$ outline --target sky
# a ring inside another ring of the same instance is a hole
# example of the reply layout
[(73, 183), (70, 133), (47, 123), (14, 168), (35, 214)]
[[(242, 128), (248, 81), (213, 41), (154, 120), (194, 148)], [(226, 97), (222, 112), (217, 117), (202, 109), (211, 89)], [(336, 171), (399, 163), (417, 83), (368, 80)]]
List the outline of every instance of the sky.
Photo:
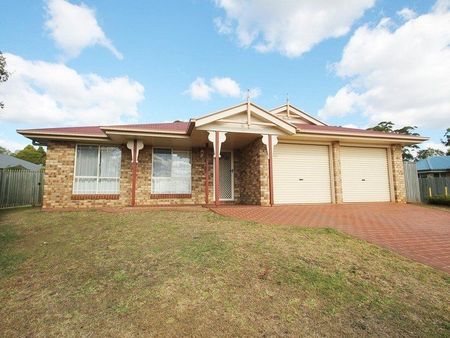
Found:
[(0, 101), (6, 105), (0, 112), (0, 145), (14, 151), (31, 142), (16, 133), (16, 129), (63, 126), (161, 122), (183, 120), (204, 115), (245, 101), (248, 91), (253, 102), (267, 109), (285, 104), (288, 95), (291, 104), (331, 125), (367, 128), (381, 121), (392, 121), (399, 127), (406, 125), (417, 126), (420, 134), (432, 138), (424, 146), (443, 147), (439, 142), (450, 123), (450, 0), (397, 0), (181, 0), (175, 1), (45, 0), (41, 1), (2, 0), (2, 12), (7, 13), (0, 18), (0, 49), (6, 58), (10, 79), (0, 85)]

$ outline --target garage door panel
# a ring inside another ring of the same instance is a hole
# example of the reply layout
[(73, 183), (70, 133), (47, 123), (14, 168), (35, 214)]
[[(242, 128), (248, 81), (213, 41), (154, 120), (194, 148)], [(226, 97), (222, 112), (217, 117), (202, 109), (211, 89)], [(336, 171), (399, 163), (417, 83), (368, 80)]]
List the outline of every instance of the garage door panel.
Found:
[(286, 144), (280, 144), (275, 147), (273, 160), (274, 162), (274, 202), (277, 204), (302, 203), (331, 203), (330, 171), (329, 164), (329, 155), (327, 146), (304, 145)]
[(343, 193), (343, 202), (383, 202), (390, 201), (389, 175), (388, 170), (387, 152), (385, 148), (370, 148), (348, 147), (341, 147), (341, 169)]

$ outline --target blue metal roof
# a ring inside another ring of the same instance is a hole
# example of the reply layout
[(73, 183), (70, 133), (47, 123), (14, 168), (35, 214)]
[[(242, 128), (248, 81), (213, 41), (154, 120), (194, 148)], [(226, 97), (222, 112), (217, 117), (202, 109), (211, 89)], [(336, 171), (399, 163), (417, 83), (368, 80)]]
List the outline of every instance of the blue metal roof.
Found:
[(11, 167), (21, 166), (26, 169), (31, 170), (40, 170), (43, 166), (39, 165), (20, 159), (4, 154), (0, 154), (0, 169)]
[(437, 156), (433, 157), (429, 157), (425, 159), (421, 160), (417, 162), (417, 170), (420, 171), (441, 171), (450, 170), (450, 156)]

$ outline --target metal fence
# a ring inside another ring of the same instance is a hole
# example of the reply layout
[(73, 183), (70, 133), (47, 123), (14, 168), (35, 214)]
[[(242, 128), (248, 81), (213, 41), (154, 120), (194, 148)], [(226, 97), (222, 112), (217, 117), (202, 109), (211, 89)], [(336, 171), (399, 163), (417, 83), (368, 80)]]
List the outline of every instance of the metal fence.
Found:
[(404, 162), (404, 166), (405, 186), (406, 190), (407, 202), (414, 203), (420, 203), (421, 201), (420, 187), (416, 165), (416, 163), (412, 162)]
[(422, 202), (426, 202), (429, 197), (442, 196), (450, 196), (450, 177), (428, 177), (426, 178), (419, 178), (419, 183)]
[(0, 208), (23, 206), (37, 206), (42, 205), (44, 171), (38, 171), (7, 169), (0, 169)]

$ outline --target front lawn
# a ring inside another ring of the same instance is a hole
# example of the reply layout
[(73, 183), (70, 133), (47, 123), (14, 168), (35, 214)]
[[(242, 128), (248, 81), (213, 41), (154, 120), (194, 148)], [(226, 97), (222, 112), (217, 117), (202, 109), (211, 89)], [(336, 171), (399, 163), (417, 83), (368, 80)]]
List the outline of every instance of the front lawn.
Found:
[(37, 336), (248, 336), (448, 336), (450, 332), (450, 280), (447, 274), (408, 260), (381, 248), (328, 229), (308, 229), (264, 225), (222, 217), (208, 211), (141, 211), (130, 213), (113, 213), (92, 211), (76, 212), (42, 212), (37, 209), (0, 211), (0, 337)]

